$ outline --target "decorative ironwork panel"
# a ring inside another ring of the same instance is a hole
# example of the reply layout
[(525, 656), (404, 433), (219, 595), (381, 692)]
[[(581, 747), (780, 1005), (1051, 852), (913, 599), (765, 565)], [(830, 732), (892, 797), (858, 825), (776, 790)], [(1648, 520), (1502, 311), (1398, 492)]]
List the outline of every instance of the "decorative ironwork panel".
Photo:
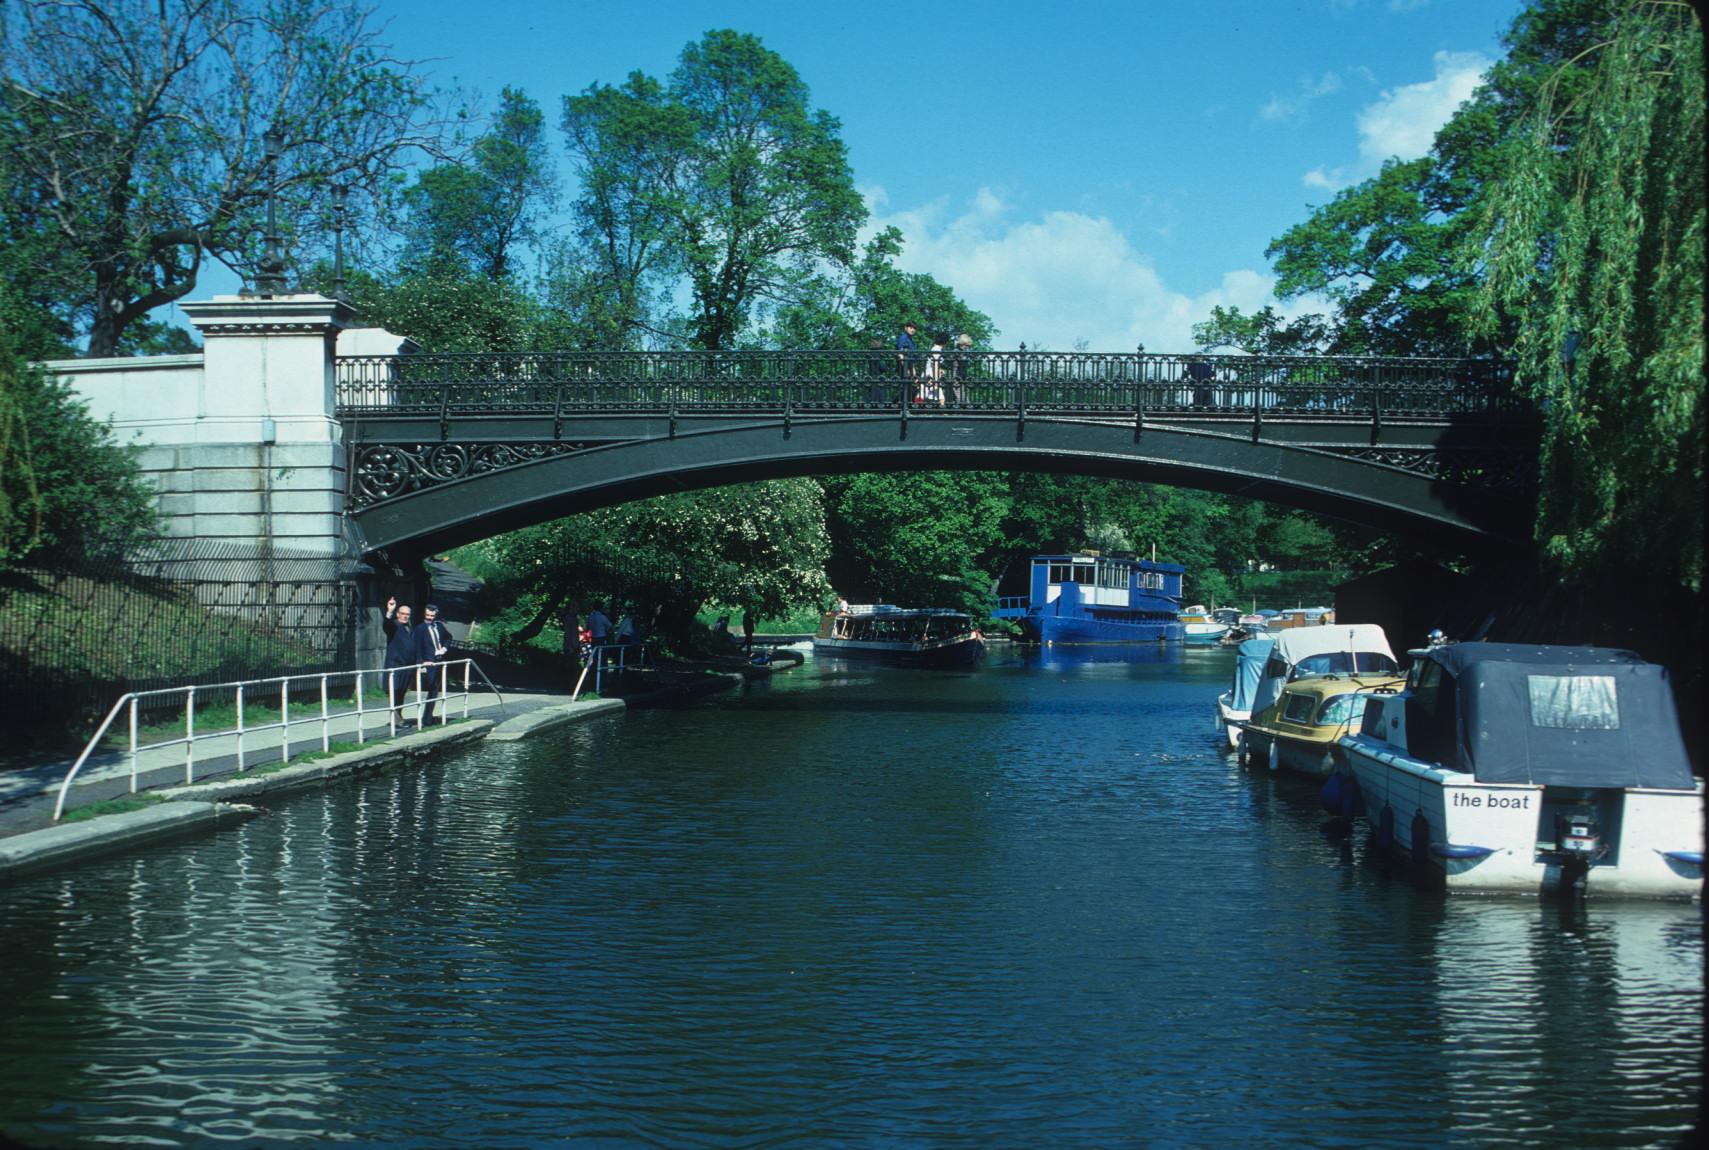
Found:
[(349, 504), (353, 511), (417, 490), (479, 474), (487, 473), (581, 450), (585, 444), (560, 442), (508, 444), (443, 442), (405, 445), (372, 445), (360, 447), (355, 455)]

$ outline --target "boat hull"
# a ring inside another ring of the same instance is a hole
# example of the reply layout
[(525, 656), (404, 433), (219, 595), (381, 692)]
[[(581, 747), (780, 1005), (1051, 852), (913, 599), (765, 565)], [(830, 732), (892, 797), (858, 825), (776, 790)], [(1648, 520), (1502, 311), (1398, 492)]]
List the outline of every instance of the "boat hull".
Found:
[[(1388, 745), (1358, 736), (1342, 740), (1342, 752), (1359, 789), (1356, 808), (1376, 835), (1380, 849), (1392, 849), (1440, 873), (1449, 891), (1533, 895), (1556, 890), (1573, 880), (1560, 855), (1539, 849), (1539, 824), (1547, 799), (1545, 786), (1527, 784), (1478, 782), (1475, 777), (1415, 759)], [(1607, 790), (1618, 799), (1618, 835), (1608, 854), (1583, 870), (1583, 892), (1588, 896), (1691, 898), (1702, 894), (1703, 783), (1693, 791), (1632, 787)]]
[(1297, 738), (1252, 725), (1249, 720), (1244, 727), (1247, 759), (1254, 764), (1266, 764), (1272, 769), (1281, 769), (1313, 777), (1323, 777), (1335, 771), (1337, 757), (1335, 743)]
[(1217, 701), (1217, 726), (1223, 734), (1229, 749), (1234, 750), (1239, 749), (1242, 733), (1242, 724), (1250, 718), (1250, 711), (1235, 710), (1230, 704), (1230, 693), (1225, 692)]
[(1031, 641), (1052, 644), (1134, 643), (1145, 642), (1181, 642), (1185, 636), (1181, 624), (1172, 620), (1138, 621), (1133, 622), (1102, 619), (1091, 616), (1067, 617), (1040, 613), (1028, 615), (1020, 621), (1024, 636)]
[(984, 653), (984, 643), (980, 638), (971, 637), (941, 644), (920, 645), (916, 644), (830, 639), (816, 637), (813, 641), (815, 656), (883, 663), (901, 667), (934, 668), (966, 667), (977, 663)]

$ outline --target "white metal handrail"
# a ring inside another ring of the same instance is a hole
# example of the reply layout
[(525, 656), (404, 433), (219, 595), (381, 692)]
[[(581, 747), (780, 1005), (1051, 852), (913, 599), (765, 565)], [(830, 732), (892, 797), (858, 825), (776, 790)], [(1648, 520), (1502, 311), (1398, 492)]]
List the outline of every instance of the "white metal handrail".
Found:
[[(321, 751), (330, 751), (332, 720), (355, 716), (356, 742), (363, 744), (369, 734), (365, 720), (377, 710), (366, 705), (364, 685), (382, 681), (386, 694), (387, 735), (395, 735), (404, 696), (413, 688), (418, 725), (429, 701), (423, 689), (430, 671), (437, 669), (442, 675), (431, 693), (433, 702), (440, 703), (439, 724), (448, 723), (451, 699), (462, 699), (462, 717), (468, 717), (471, 675), (479, 675), (497, 698), (498, 692), (472, 659), (466, 658), (377, 670), (314, 673), (127, 693), (116, 702), (61, 782), (52, 818), (59, 821), (73, 781), (121, 713), (128, 714), (128, 749), (131, 794), (138, 790), (140, 752), (183, 744), (185, 751), (185, 784), (195, 783), (196, 743), (235, 735), (237, 770), (246, 770), (246, 737), (278, 730), (280, 761), (289, 760), (292, 726), (319, 723)], [(182, 698), (185, 718), (184, 736), (139, 743), (138, 712), (142, 700)], [(197, 731), (195, 721), (196, 695), (234, 691), (236, 726), (209, 731)], [(276, 688), (280, 719), (246, 726), (245, 700), (271, 695), (271, 688)], [(310, 713), (294, 718), (291, 713), (292, 685), (318, 682), (318, 707), (308, 703)], [(333, 710), (332, 683), (352, 680), (353, 708)], [(453, 672), (462, 667), (462, 690), (450, 691)], [(411, 675), (403, 691), (396, 691), (398, 675)]]
[[(601, 694), (602, 675), (608, 665), (614, 670), (620, 671), (632, 667), (638, 668), (647, 665), (647, 650), (644, 645), (638, 643), (597, 645), (590, 648), (590, 665), (595, 678), (594, 693)], [(585, 669), (572, 696), (572, 703), (579, 697), (581, 683), (586, 677)], [(605, 652), (617, 652), (614, 661)]]

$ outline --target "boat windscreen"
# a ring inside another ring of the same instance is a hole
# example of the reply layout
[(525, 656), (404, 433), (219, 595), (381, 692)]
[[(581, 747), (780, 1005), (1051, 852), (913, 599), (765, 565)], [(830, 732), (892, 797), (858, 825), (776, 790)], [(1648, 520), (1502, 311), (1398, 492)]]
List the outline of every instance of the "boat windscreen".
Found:
[(1395, 660), (1385, 653), (1362, 651), (1357, 652), (1339, 651), (1309, 656), (1299, 661), (1294, 668), (1293, 678), (1334, 673), (1339, 674), (1399, 674), (1399, 668)]

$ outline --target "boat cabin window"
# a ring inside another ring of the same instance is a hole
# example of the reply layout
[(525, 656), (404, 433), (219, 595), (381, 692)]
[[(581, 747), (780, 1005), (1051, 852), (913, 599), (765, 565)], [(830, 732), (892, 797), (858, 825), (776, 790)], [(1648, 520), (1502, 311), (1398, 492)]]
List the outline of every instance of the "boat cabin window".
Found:
[(1297, 678), (1315, 675), (1360, 673), (1371, 674), (1398, 674), (1398, 666), (1394, 660), (1385, 654), (1374, 652), (1331, 652), (1305, 657), (1296, 666), (1292, 677)]
[(1366, 698), (1357, 694), (1350, 693), (1337, 696), (1326, 701), (1318, 714), (1316, 724), (1322, 726), (1352, 724), (1361, 715)]
[(1528, 675), (1527, 680), (1532, 724), (1536, 726), (1573, 730), (1617, 730), (1620, 726), (1616, 681), (1613, 676), (1590, 675), (1566, 676)]
[(1414, 670), (1413, 683), (1405, 705), (1408, 750), (1417, 757), (1431, 762), (1448, 763), (1457, 761), (1456, 742), (1456, 714), (1455, 683), (1452, 677), (1445, 674), (1441, 665), (1430, 659), (1423, 659)]
[(1070, 583), (1089, 584), (1094, 580), (1094, 566), (1089, 564), (1049, 564), (1049, 581), (1053, 584), (1066, 584)]
[(1127, 588), (1127, 569), (1121, 565), (1105, 563), (1097, 566), (1097, 586), (1102, 588), (1123, 590)]
[(1142, 571), (1135, 574), (1136, 586), (1145, 589), (1162, 590), (1165, 586), (1163, 573), (1157, 572)]
[(1286, 694), (1283, 716), (1289, 721), (1305, 724), (1311, 723), (1316, 704), (1315, 700), (1311, 695), (1295, 694)]
[(1360, 727), (1360, 733), (1366, 736), (1387, 741), (1386, 732), (1384, 725), (1384, 702), (1376, 698), (1365, 698), (1363, 717)]

